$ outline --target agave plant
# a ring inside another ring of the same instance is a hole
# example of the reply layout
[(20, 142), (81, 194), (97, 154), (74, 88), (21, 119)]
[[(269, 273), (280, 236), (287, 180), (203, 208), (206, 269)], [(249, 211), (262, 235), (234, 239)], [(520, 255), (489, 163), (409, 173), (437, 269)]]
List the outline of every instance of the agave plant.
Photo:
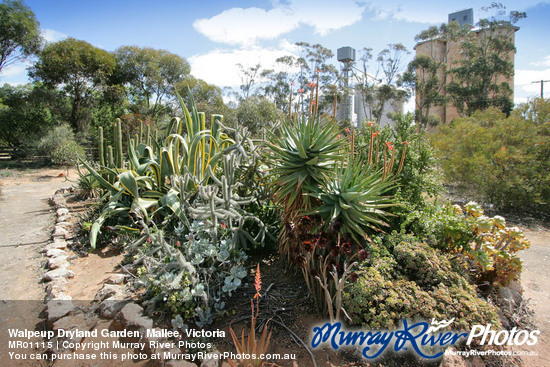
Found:
[[(181, 202), (186, 200), (187, 194), (209, 197), (206, 201), (211, 204), (208, 208), (214, 222), (226, 216), (239, 221), (239, 226), (229, 225), (239, 243), (262, 241), (263, 226), (260, 237), (250, 237), (242, 230), (245, 221), (255, 220), (247, 215), (243, 217), (227, 210), (233, 207), (239, 207), (251, 199), (236, 197), (235, 169), (247, 161), (253, 161), (257, 154), (257, 149), (246, 134), (238, 130), (234, 130), (235, 140), (224, 134), (221, 115), (213, 115), (211, 127), (206, 129), (204, 113), (197, 112), (191, 96), (189, 110), (180, 98), (185, 119), (173, 118), (168, 129), (168, 135), (164, 141), (151, 140), (149, 131), (144, 142), (139, 139), (141, 133), (134, 139), (128, 139), (128, 154), (129, 162), (120, 162), (103, 166), (98, 171), (86, 162), (82, 162), (92, 178), (106, 191), (104, 204), (100, 215), (91, 228), (90, 237), (91, 247), (95, 248), (97, 237), (102, 226), (108, 218), (115, 216), (123, 222), (117, 225), (117, 229), (134, 232), (139, 232), (130, 221), (128, 214), (134, 211), (139, 211), (146, 217), (153, 214), (166, 216), (173, 212), (183, 223), (189, 222), (182, 211)], [(116, 124), (118, 135), (117, 161), (122, 160), (120, 119)], [(212, 194), (208, 196), (205, 190), (207, 188), (223, 195)], [(217, 213), (218, 205), (225, 210), (224, 214)], [(109, 154), (106, 160), (103, 156), (103, 162), (114, 160)], [(99, 146), (104, 145), (101, 130)]]
[(379, 231), (381, 227), (389, 226), (385, 218), (391, 214), (383, 210), (395, 205), (392, 197), (384, 195), (392, 188), (392, 181), (384, 179), (382, 171), (373, 171), (368, 165), (354, 164), (352, 165), (341, 165), (336, 171), (333, 177), (326, 183), (321, 192), (309, 195), (321, 200), (322, 204), (314, 209), (310, 214), (319, 214), (327, 226), (335, 224), (340, 228), (340, 233), (350, 234), (355, 241), (370, 240), (369, 233)]

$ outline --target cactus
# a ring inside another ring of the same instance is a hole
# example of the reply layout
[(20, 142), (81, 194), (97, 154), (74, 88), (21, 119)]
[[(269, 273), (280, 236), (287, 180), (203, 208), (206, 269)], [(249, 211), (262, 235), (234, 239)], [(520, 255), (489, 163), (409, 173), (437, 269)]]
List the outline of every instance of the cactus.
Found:
[(115, 136), (116, 138), (114, 143), (115, 145), (116, 163), (115, 161), (117, 169), (118, 168), (123, 168), (123, 154), (122, 141), (122, 137), (121, 120), (117, 118), (115, 128), (116, 126), (116, 132)]
[(102, 166), (105, 166), (104, 145), (104, 143), (103, 128), (99, 126), (98, 131), (99, 135), (98, 146), (99, 164)]
[(151, 137), (150, 126), (148, 125), (146, 126), (145, 135), (145, 142), (147, 146), (151, 146)]
[(108, 145), (107, 148), (107, 162), (106, 162), (109, 167), (114, 167), (114, 160), (113, 153), (113, 149), (111, 145)]

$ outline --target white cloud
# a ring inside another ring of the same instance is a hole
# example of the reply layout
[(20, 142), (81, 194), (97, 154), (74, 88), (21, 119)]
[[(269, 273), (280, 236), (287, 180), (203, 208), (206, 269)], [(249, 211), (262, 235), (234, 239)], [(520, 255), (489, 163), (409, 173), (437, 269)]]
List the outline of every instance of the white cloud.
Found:
[(4, 69), (0, 73), (0, 85), (6, 83), (12, 85), (16, 85), (25, 84), (29, 82), (27, 72), (27, 68), (32, 65), (32, 60), (25, 60), (13, 64)]
[(0, 77), (5, 78), (10, 78), (21, 75), (26, 73), (26, 69), (29, 65), (25, 63), (18, 63), (13, 65), (2, 70), (1, 74), (0, 72)]
[(42, 37), (48, 42), (55, 42), (59, 41), (68, 37), (69, 36), (63, 33), (52, 29), (43, 29), (42, 32)]
[(274, 39), (297, 28), (301, 25), (308, 25), (313, 27), (315, 32), (322, 35), (327, 35), (330, 31), (354, 24), (360, 20), (365, 7), (352, 0), (343, 0), (331, 2), (321, 2), (313, 0), (290, 0), (284, 4), (274, 0), (272, 9), (266, 10), (255, 7), (247, 8), (233, 8), (207, 19), (198, 19), (192, 24), (196, 30), (214, 41), (235, 45), (253, 45), (256, 41)]
[[(370, 10), (375, 12), (375, 20), (401, 20), (411, 22), (434, 24), (438, 24), (446, 22), (448, 18), (448, 14), (457, 11), (467, 8), (473, 8), (474, 12), (474, 18), (485, 17), (492, 14), (479, 11), (483, 7), (487, 7), (491, 3), (485, 0), (472, 0), (467, 3), (435, 0), (428, 0), (423, 2), (395, 0), (371, 0), (367, 2)], [(542, 3), (549, 3), (550, 1), (546, 0), (524, 0), (520, 3), (516, 2), (504, 0), (500, 2), (507, 6), (507, 10), (514, 10), (523, 11), (529, 8)]]
[(252, 47), (236, 49), (217, 49), (201, 55), (194, 55), (188, 59), (191, 65), (191, 72), (193, 76), (202, 79), (211, 84), (223, 87), (236, 87), (241, 84), (239, 64), (246, 68), (260, 64), (263, 69), (273, 68), (275, 65), (275, 60), (280, 57), (291, 54), (295, 54), (296, 50), (295, 46), (284, 40), (280, 43), (279, 48), (270, 48)]
[(538, 67), (550, 67), (550, 55), (549, 55), (545, 57), (543, 61), (531, 62), (530, 65)]
[[(516, 70), (514, 80), (514, 102), (516, 103), (525, 102), (527, 99), (540, 96), (540, 90), (541, 86), (540, 83), (532, 83), (541, 80), (550, 80), (550, 68), (542, 70)], [(545, 95), (550, 96), (550, 82), (544, 83)]]

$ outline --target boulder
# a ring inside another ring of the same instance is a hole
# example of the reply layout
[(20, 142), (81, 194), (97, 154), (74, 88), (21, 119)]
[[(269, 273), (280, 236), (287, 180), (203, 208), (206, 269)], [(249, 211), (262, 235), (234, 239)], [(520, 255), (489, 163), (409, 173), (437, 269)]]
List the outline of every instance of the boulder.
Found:
[(115, 274), (111, 276), (105, 281), (105, 283), (110, 284), (121, 284), (125, 282), (126, 276), (123, 274)]
[(219, 367), (221, 359), (220, 352), (216, 350), (213, 350), (213, 351), (207, 354), (201, 364), (200, 367)]
[(115, 318), (122, 308), (132, 300), (129, 298), (120, 300), (113, 298), (107, 298), (100, 303), (99, 307), (100, 317), (107, 319), (111, 319)]
[[(115, 330), (139, 331), (141, 335), (145, 335), (147, 329), (152, 329), (153, 325), (153, 319), (143, 316), (143, 308), (134, 303), (128, 303), (122, 308), (113, 321), (110, 326), (110, 329)], [(129, 337), (122, 340), (126, 342), (137, 342), (141, 338), (133, 337)]]
[(59, 225), (56, 225), (52, 234), (52, 238), (61, 237), (65, 238), (66, 239), (69, 235), (68, 230), (63, 227)]

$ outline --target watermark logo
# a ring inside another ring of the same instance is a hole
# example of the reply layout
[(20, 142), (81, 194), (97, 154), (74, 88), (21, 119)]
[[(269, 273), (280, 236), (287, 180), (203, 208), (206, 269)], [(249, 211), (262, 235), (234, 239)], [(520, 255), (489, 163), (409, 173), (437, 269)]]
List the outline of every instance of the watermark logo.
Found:
[(531, 331), (514, 329), (510, 330), (492, 330), (492, 325), (475, 325), (469, 333), (463, 332), (447, 331), (443, 330), (449, 328), (456, 319), (438, 321), (432, 318), (431, 323), (425, 322), (410, 323), (407, 319), (403, 319), (401, 328), (396, 330), (345, 330), (340, 322), (331, 323), (327, 322), (323, 325), (314, 327), (311, 341), (311, 345), (314, 349), (320, 346), (327, 345), (336, 350), (347, 347), (354, 347), (362, 349), (362, 356), (367, 359), (375, 359), (381, 356), (385, 351), (412, 351), (420, 357), (427, 359), (437, 359), (443, 356), (445, 349), (458, 343), (463, 339), (467, 338), (466, 345), (470, 345), (473, 341), (480, 345), (533, 345), (537, 343), (540, 331), (536, 330)]
[(518, 346), (526, 345), (533, 346), (538, 342), (538, 337), (540, 334), (540, 330), (533, 330), (529, 331), (525, 330), (519, 330), (515, 327), (511, 330), (502, 330), (498, 331), (492, 330), (492, 324), (485, 325), (475, 325), (472, 329), (468, 337), (466, 344), (469, 345), (478, 337), (480, 345), (492, 345), (503, 346), (501, 345)]
[(427, 333), (434, 333), (439, 330), (445, 328), (449, 326), (453, 323), (455, 319), (453, 317), (450, 321), (444, 320), (438, 321), (432, 318), (431, 324), (432, 325), (428, 328)]

